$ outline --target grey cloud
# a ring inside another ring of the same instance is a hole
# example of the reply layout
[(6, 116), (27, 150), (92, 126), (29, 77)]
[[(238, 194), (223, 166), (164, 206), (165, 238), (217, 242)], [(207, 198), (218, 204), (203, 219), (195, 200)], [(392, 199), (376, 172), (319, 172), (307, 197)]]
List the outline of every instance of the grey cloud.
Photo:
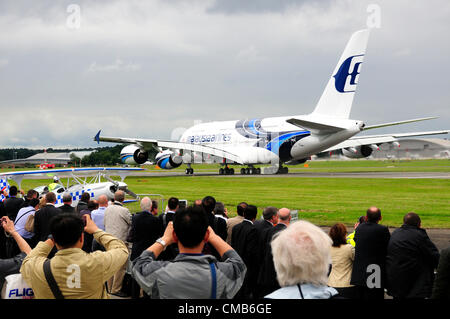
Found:
[[(333, 1), (317, 4), (312, 1), (261, 1), (257, 10), (245, 1), (150, 1), (118, 1), (108, 2), (70, 1), (64, 2), (32, 1), (28, 9), (26, 1), (2, 1), (0, 5), (0, 25), (6, 40), (0, 42), (0, 107), (11, 113), (3, 131), (2, 146), (82, 146), (96, 146), (92, 139), (99, 128), (107, 135), (170, 138), (172, 129), (192, 126), (195, 120), (205, 121), (305, 114), (313, 110), (351, 33), (365, 26), (367, 1)], [(434, 0), (429, 3), (402, 1), (380, 1), (382, 27), (372, 31), (351, 116), (372, 124), (425, 116), (440, 116), (439, 120), (396, 127), (395, 132), (447, 128), (450, 121), (448, 83), (450, 44), (445, 40), (450, 24), (446, 18), (450, 5), (445, 1)], [(69, 3), (80, 3), (82, 19), (80, 30), (68, 30), (65, 25), (66, 8)]]

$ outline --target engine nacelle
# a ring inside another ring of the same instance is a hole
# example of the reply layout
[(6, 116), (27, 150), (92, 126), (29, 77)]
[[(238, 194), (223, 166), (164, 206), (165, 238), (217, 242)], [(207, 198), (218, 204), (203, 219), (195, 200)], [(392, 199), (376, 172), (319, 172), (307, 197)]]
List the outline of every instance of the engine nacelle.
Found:
[(120, 156), (121, 161), (126, 164), (132, 164), (130, 165), (139, 164), (144, 164), (148, 159), (148, 152), (144, 150), (142, 150), (136, 145), (128, 145), (122, 149)]
[(171, 151), (167, 150), (166, 150), (157, 154), (155, 158), (156, 162), (156, 163), (160, 168), (165, 169), (171, 169), (179, 167), (183, 162), (182, 156), (176, 155)]
[(363, 158), (367, 157), (371, 155), (373, 151), (372, 147), (367, 145), (364, 145), (360, 146), (349, 148), (342, 149), (343, 155), (350, 158)]
[(305, 163), (306, 161), (311, 159), (309, 156), (308, 158), (304, 158), (299, 160), (292, 160), (284, 163), (287, 165), (296, 165)]

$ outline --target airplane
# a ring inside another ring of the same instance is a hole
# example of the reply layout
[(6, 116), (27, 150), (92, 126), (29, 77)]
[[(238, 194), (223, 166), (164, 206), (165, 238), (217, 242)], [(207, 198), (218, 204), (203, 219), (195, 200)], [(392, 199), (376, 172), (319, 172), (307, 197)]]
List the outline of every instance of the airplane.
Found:
[[(184, 132), (178, 141), (100, 136), (101, 130), (94, 136), (94, 141), (131, 144), (124, 147), (121, 152), (121, 162), (128, 164), (142, 164), (148, 160), (149, 150), (154, 149), (158, 151), (155, 159), (158, 166), (163, 169), (172, 169), (187, 163), (186, 174), (194, 174), (191, 164), (211, 161), (221, 163), (219, 174), (234, 174), (234, 169), (228, 166), (232, 164), (246, 165), (248, 168), (241, 168), (241, 174), (265, 174), (288, 173), (288, 168), (282, 165), (294, 165), (304, 163), (313, 155), (320, 153), (341, 150), (345, 156), (352, 158), (361, 158), (368, 157), (384, 143), (391, 143), (399, 147), (399, 138), (426, 135), (447, 134), (450, 130), (375, 135), (355, 137), (358, 133), (372, 129), (433, 119), (436, 117), (420, 118), (368, 126), (363, 121), (351, 119), (349, 117), (365, 54), (370, 30), (365, 29), (356, 32), (351, 36), (317, 104), (312, 113), (305, 115), (287, 116), (201, 123), (191, 127)], [(273, 164), (269, 167), (255, 168), (255, 164)]]
[[(17, 171), (0, 173), (0, 188), (2, 192), (0, 196), (0, 201), (4, 200), (3, 190), (9, 189), (9, 185), (8, 180), (14, 180), (18, 185), (19, 190), (21, 187), (21, 183), (24, 178), (29, 178), (32, 176), (52, 177), (57, 176), (59, 181), (62, 176), (67, 178), (66, 186), (58, 184), (51, 191), (55, 193), (56, 197), (55, 207), (63, 206), (62, 198), (64, 193), (69, 192), (72, 196), (72, 206), (76, 206), (81, 197), (84, 192), (89, 192), (91, 199), (97, 199), (101, 195), (105, 195), (110, 199), (114, 198), (114, 193), (119, 189), (130, 195), (138, 200), (138, 196), (130, 190), (124, 180), (131, 172), (140, 171), (145, 170), (141, 168), (67, 168), (65, 169), (50, 169), (43, 171), (39, 170), (29, 171)], [(34, 188), (41, 196), (48, 192), (48, 186), (45, 185)], [(121, 181), (115, 181), (109, 177), (113, 175), (117, 175), (121, 177)], [(107, 179), (103, 183), (102, 179)], [(135, 200), (127, 200), (126, 202), (131, 201)], [(92, 178), (88, 181), (88, 177)]]

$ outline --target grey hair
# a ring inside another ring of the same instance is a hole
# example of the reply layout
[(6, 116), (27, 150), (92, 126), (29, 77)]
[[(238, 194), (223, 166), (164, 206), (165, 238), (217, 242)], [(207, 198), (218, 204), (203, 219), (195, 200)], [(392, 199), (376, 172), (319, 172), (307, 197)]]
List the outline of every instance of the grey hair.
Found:
[(141, 199), (140, 206), (143, 211), (148, 211), (150, 212), (152, 208), (152, 201), (149, 197), (145, 197)]
[(327, 234), (318, 227), (304, 220), (293, 223), (284, 230), (278, 233), (271, 243), (274, 264), (277, 275), (277, 279), (281, 287), (305, 283), (320, 285), (326, 285), (328, 280), (327, 275), (331, 260), (330, 251), (332, 241)]
[(62, 197), (63, 202), (71, 202), (72, 200), (72, 195), (70, 193), (66, 192), (65, 192)]

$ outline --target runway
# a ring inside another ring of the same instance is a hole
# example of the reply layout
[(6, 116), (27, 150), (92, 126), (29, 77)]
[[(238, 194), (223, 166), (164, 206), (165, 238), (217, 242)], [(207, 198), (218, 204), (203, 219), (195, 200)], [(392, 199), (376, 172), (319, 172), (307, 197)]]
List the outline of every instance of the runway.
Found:
[(218, 173), (209, 171), (205, 172), (197, 171), (192, 175), (187, 175), (181, 171), (163, 171), (153, 172), (146, 171), (148, 172), (132, 172), (129, 176), (163, 177), (170, 177), (183, 176), (187, 177), (198, 176), (210, 176), (227, 178), (234, 177), (246, 177), (250, 178), (273, 177), (293, 178), (291, 177), (304, 178), (372, 178), (395, 179), (450, 179), (450, 173), (442, 172), (291, 172), (287, 174), (262, 175), (243, 175), (239, 174), (229, 175), (219, 175)]

